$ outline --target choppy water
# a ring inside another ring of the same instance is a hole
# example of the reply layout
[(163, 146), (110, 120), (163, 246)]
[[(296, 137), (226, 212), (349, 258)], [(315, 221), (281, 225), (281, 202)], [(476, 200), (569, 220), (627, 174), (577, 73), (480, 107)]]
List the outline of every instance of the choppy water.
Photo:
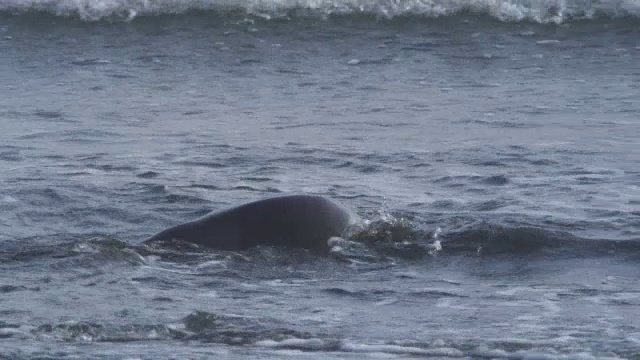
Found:
[[(338, 358), (640, 358), (640, 65), (640, 5), (636, 2), (364, 1), (278, 2), (137, 1), (0, 1), (0, 359)], [(141, 245), (144, 238), (160, 230), (227, 206), (284, 193), (313, 193), (329, 197), (358, 212), (363, 222), (348, 235), (344, 246), (326, 257), (291, 249), (259, 248), (236, 254), (195, 248), (151, 249)]]

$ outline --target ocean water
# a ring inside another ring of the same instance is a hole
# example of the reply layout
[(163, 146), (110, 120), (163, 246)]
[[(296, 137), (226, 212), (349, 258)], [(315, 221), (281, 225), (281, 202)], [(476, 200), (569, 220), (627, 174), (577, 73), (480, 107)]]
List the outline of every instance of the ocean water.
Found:
[[(409, 0), (237, 1), (185, 0), (0, 0), (0, 359), (352, 359), (375, 358), (640, 359), (640, 1), (607, 1)], [(215, 210), (266, 197), (291, 193), (317, 194), (331, 198), (358, 214), (359, 221), (327, 257), (292, 249), (261, 247), (241, 252), (223, 252), (195, 247), (149, 248), (142, 241), (158, 231)]]

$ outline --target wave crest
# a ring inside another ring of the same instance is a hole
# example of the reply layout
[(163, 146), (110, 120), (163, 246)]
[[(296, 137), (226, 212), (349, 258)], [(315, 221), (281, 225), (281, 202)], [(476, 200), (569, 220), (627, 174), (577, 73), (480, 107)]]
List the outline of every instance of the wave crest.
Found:
[(502, 21), (531, 21), (543, 23), (560, 23), (570, 19), (580, 19), (601, 16), (619, 17), (624, 16), (640, 17), (640, 0), (0, 0), (0, 11), (9, 13), (46, 12), (65, 17), (77, 17), (85, 21), (94, 21), (108, 18), (131, 20), (139, 16), (147, 16), (180, 14), (191, 11), (239, 11), (247, 15), (254, 15), (266, 18), (286, 18), (299, 14), (319, 16), (365, 14), (385, 18), (391, 18), (401, 16), (419, 16), (431, 18), (454, 15), (463, 12), (486, 14)]

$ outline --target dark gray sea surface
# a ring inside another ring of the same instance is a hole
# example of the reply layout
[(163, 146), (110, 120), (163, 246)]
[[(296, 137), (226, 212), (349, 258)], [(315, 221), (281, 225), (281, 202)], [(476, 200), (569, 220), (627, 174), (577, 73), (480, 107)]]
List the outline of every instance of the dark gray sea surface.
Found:
[[(262, 2), (152, 1), (0, 1), (0, 359), (269, 359), (458, 358), (559, 359), (640, 358), (640, 2), (621, 2), (383, 1)], [(240, 252), (224, 252), (187, 245), (148, 247), (142, 241), (158, 231), (220, 209), (263, 198), (294, 193), (325, 195), (350, 209), (360, 219), (326, 257), (297, 249), (260, 247)]]

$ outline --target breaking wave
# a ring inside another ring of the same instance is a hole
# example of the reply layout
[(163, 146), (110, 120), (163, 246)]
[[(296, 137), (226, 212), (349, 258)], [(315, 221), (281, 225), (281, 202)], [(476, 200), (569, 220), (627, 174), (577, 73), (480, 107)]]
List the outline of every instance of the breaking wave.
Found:
[(488, 15), (502, 21), (530, 21), (544, 23), (560, 23), (574, 19), (590, 19), (596, 17), (631, 17), (636, 18), (640, 16), (640, 0), (0, 0), (0, 13), (17, 14), (46, 12), (58, 16), (79, 18), (84, 21), (95, 21), (104, 19), (129, 21), (141, 16), (151, 16), (181, 14), (194, 11), (210, 11), (226, 13), (232, 13), (269, 19), (285, 19), (302, 16), (326, 17), (334, 15), (366, 15), (380, 18), (413, 17), (435, 18), (465, 13)]

